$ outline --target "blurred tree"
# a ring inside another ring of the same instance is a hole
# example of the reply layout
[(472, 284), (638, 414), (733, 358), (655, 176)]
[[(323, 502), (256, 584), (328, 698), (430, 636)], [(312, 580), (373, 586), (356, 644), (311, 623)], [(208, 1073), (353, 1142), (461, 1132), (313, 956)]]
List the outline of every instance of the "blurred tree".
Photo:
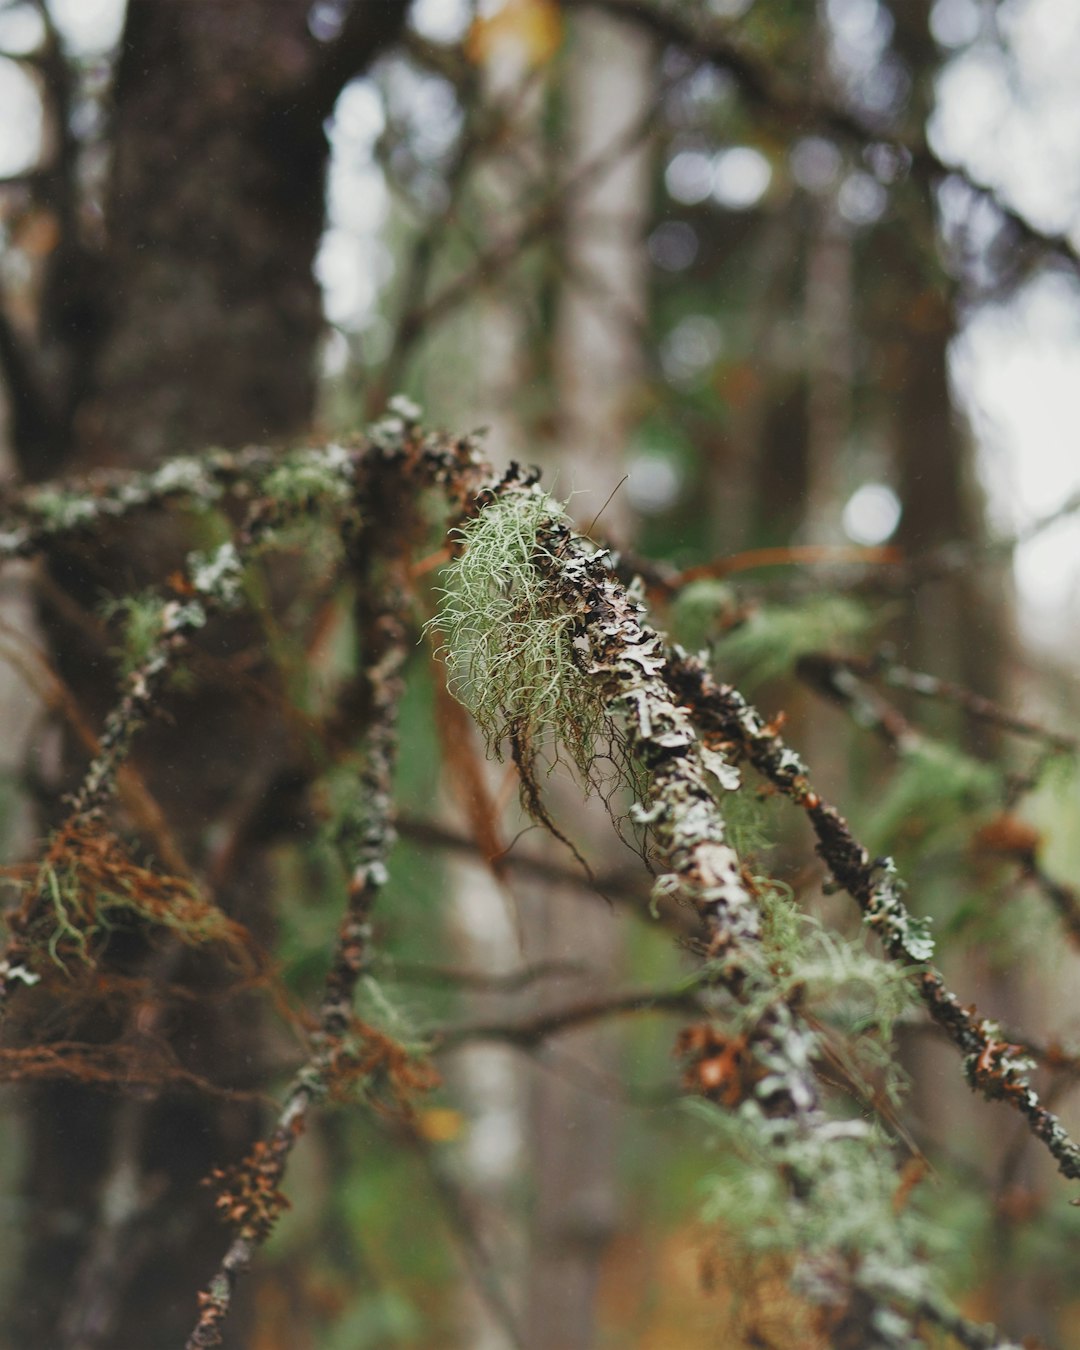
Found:
[[(996, 971), (980, 989), (1008, 1023), (1026, 1007), (1006, 964), (1028, 914), (995, 919), (1020, 886), (1037, 888), (1076, 938), (1080, 901), (1044, 867), (1039, 833), (1019, 808), (1076, 743), (1007, 712), (1008, 553), (990, 543), (972, 450), (947, 377), (950, 344), (975, 285), (1001, 296), (1038, 266), (1077, 270), (1077, 252), (940, 157), (927, 140), (946, 4), (842, 0), (511, 0), (478, 6), (400, 0), (128, 0), (115, 52), (80, 57), (55, 4), (0, 4), (0, 48), (36, 79), (47, 128), (35, 162), (2, 186), (6, 246), (0, 348), (14, 465), (0, 552), (42, 559), (26, 577), (48, 653), (6, 624), (3, 649), (46, 703), (21, 775), (49, 840), (40, 869), (18, 874), (2, 974), (4, 1076), (22, 1083), (25, 1232), (3, 1322), (11, 1345), (78, 1348), (190, 1342), (271, 1346), (693, 1344), (1004, 1346), (1034, 1327), (1049, 1346), (1068, 1346), (1074, 1217), (1038, 1171), (1031, 1134), (1001, 1147), (987, 1134), (961, 1166), (951, 1096), (925, 1093), (903, 1120), (891, 1038), (936, 1028), (960, 1049), (969, 1086), (1015, 1105), (1072, 1180), (1080, 1153), (1028, 1089), (1027, 1053), (1045, 1065), (1051, 1103), (1076, 1069), (1074, 1056), (971, 1013), (931, 970), (923, 920)], [(519, 475), (490, 490), (471, 447), (422, 436), (402, 389), (451, 426), (490, 422), (489, 453), (555, 465), (585, 533), (617, 541), (667, 630), (791, 721), (790, 733), (871, 843), (862, 854), (778, 735), (678, 652), (658, 667), (619, 582), (599, 576)], [(647, 913), (641, 883), (597, 847), (573, 786), (549, 787), (532, 754), (544, 721), (586, 762), (586, 729), (614, 712), (606, 803), (660, 879), (651, 904), (663, 922), (621, 937), (603, 909), (581, 921), (584, 889)], [(644, 1008), (697, 1019), (679, 1038), (686, 1088), (711, 1104), (689, 1125), (630, 1120), (602, 1056), (658, 1062), (651, 1032), (581, 1029)], [(506, 731), (526, 812), (516, 812), (404, 633), (438, 604), (425, 578), (452, 560), (444, 617), (456, 687), (498, 744)], [(542, 1054), (528, 1132), (501, 1076), (476, 1068), (469, 1100), (416, 1104), (430, 1080), (415, 1047), (441, 1035), (443, 1053), (487, 1039)], [(250, 1279), (238, 1282), (281, 1211), (283, 1169), (318, 1100), (359, 1094), (376, 1107), (366, 1125), (316, 1124), (289, 1230)], [(745, 791), (752, 768), (806, 811), (827, 870), (868, 915), (888, 966), (833, 902), (802, 834)], [(447, 968), (441, 873), (419, 844), (467, 853), (488, 872), (457, 904), (467, 970)], [(385, 872), (399, 670), (408, 662), (396, 794), (410, 853), (395, 853), (373, 937), (369, 909)], [(478, 1295), (457, 1300), (422, 1204), (441, 1212)], [(992, 1221), (1008, 1237), (1009, 1293), (971, 1234)], [(531, 868), (521, 953), (496, 911)], [(1056, 1243), (1049, 1299), (1013, 1296)], [(715, 1225), (690, 1232), (688, 1189), (705, 1185)], [(550, 847), (509, 845), (530, 814), (551, 828)], [(456, 819), (433, 805), (435, 738)], [(1004, 1325), (999, 1335), (951, 1312), (945, 1293)], [(67, 491), (51, 480), (99, 470), (134, 472)], [(363, 453), (320, 443), (369, 421)], [(507, 608), (490, 634), (469, 585)], [(918, 883), (907, 913), (886, 854)], [(277, 1116), (263, 1096), (302, 1061)], [(460, 662), (499, 651), (476, 689)], [(714, 1296), (678, 1282), (689, 1254)], [(585, 850), (598, 876), (583, 882), (566, 847)], [(522, 1137), (531, 1132), (530, 1177), (515, 1175)], [(746, 865), (725, 873), (724, 830)], [(720, 1141), (716, 1165), (685, 1159)]]

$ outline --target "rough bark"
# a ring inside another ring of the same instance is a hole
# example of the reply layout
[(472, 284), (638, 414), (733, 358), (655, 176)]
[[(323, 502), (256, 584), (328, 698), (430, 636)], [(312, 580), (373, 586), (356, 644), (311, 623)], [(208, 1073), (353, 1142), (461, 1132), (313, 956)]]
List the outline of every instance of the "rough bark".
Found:
[[(333, 42), (319, 43), (309, 33), (307, 0), (226, 0), (210, 5), (178, 0), (130, 0), (115, 80), (105, 232), (99, 249), (73, 241), (54, 271), (41, 333), (64, 345), (48, 438), (15, 428), (17, 456), (27, 476), (98, 465), (149, 466), (169, 453), (300, 434), (312, 415), (321, 298), (311, 270), (323, 220), (324, 120), (345, 80), (362, 70), (404, 21), (405, 0), (353, 5)], [(244, 1149), (254, 1126), (251, 1107), (149, 1098), (122, 1102), (67, 1084), (34, 1091), (29, 1107), (26, 1189), (30, 1210), (23, 1270), (7, 1325), (13, 1344), (74, 1347), (182, 1343), (192, 1323), (194, 1292), (211, 1271), (221, 1236), (200, 1178)], [(175, 727), (155, 727), (142, 741), (148, 780), (196, 871), (214, 863), (207, 826), (232, 834), (231, 866), (220, 871), (217, 898), (231, 912), (264, 932), (270, 922), (262, 854), (268, 838), (294, 821), (283, 738), (266, 735), (265, 709), (251, 694), (268, 670), (255, 666), (254, 681), (219, 680), (174, 702)], [(97, 717), (116, 686), (94, 623), (71, 623), (72, 612), (94, 610), (104, 589), (138, 587), (144, 567), (187, 546), (153, 526), (124, 533), (116, 550), (55, 550), (50, 573), (67, 598), (44, 610), (56, 661), (80, 701)], [(180, 1062), (227, 1077), (256, 1063), (265, 1032), (255, 1006), (233, 1004), (223, 1011), (202, 1005), (170, 1025)], [(225, 625), (206, 638), (210, 656), (218, 661), (258, 635)], [(214, 970), (169, 956), (169, 978), (213, 984)], [(111, 1036), (120, 1029), (101, 1016), (83, 1035)], [(56, 1297), (58, 1271), (72, 1272), (63, 1298)], [(136, 949), (128, 957), (142, 967), (147, 954)]]

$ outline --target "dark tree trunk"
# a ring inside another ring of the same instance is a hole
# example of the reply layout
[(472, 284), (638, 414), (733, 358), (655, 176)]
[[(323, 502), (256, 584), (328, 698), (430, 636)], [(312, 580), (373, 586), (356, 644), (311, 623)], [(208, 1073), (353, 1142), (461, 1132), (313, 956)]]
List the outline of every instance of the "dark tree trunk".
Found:
[[(342, 86), (397, 34), (407, 0), (355, 0), (334, 40), (320, 44), (308, 31), (309, 0), (131, 0), (116, 74), (105, 239), (99, 255), (75, 244), (59, 253), (41, 332), (64, 349), (63, 385), (55, 390), (50, 439), (24, 437), (15, 449), (27, 477), (97, 465), (146, 466), (176, 452), (301, 434), (312, 416), (321, 297), (311, 269), (323, 222), (327, 145), (323, 125)], [(11, 1344), (31, 1347), (180, 1346), (195, 1322), (195, 1293), (215, 1267), (227, 1239), (200, 1179), (250, 1146), (256, 1123), (251, 1106), (174, 1096), (125, 1101), (66, 1084), (37, 1089), (28, 1104), (25, 1260), (6, 1325)], [(267, 732), (268, 714), (251, 689), (273, 696), (272, 674), (260, 659), (244, 681), (211, 675), (169, 702), (175, 725), (142, 732), (142, 768), (189, 862), (200, 875), (217, 864), (208, 827), (231, 832), (230, 866), (217, 866), (215, 899), (258, 932), (270, 928), (265, 845), (292, 810), (284, 736)], [(187, 544), (160, 523), (126, 535), (112, 554), (71, 552), (51, 559), (51, 574), (68, 598), (44, 612), (57, 664), (81, 701), (98, 719), (116, 684), (91, 625), (70, 622), (73, 602), (87, 612), (108, 592), (161, 580), (161, 558), (181, 555)], [(227, 1083), (256, 1075), (267, 1046), (259, 1001), (200, 1001), (191, 1010), (157, 1009), (154, 1034), (167, 1028), (172, 1052), (183, 1065)], [(142, 975), (181, 980), (204, 993), (223, 977), (208, 961), (135, 949), (124, 956)], [(232, 626), (206, 638), (210, 670), (259, 633)], [(77, 1033), (94, 1039), (134, 1033), (131, 1008), (124, 1015), (101, 1011)], [(242, 1301), (230, 1335), (237, 1346), (246, 1342)]]
[(297, 433), (309, 422), (314, 394), (313, 352), (321, 322), (319, 293), (311, 265), (322, 225), (326, 144), (318, 108), (299, 97), (298, 80), (313, 58), (306, 3), (254, 0), (207, 5), (178, 0), (134, 0), (116, 76), (114, 156), (108, 206), (109, 246), (105, 267), (106, 333), (95, 354), (92, 395), (80, 410), (77, 430), (81, 454), (97, 460), (149, 463), (180, 449)]

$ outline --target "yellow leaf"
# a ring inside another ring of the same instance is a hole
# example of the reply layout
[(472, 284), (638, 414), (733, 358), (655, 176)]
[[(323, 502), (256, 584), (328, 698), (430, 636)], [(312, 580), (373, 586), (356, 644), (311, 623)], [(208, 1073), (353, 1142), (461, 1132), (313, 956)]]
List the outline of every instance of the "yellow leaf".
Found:
[(465, 48), (467, 58), (475, 64), (488, 68), (499, 67), (519, 68), (523, 71), (536, 68), (548, 62), (558, 50), (562, 39), (562, 20), (556, 0), (507, 0), (492, 15), (475, 19), (467, 38)]
[(460, 1111), (443, 1107), (432, 1107), (419, 1112), (417, 1122), (420, 1133), (427, 1141), (437, 1143), (448, 1142), (458, 1137), (463, 1129), (464, 1119)]

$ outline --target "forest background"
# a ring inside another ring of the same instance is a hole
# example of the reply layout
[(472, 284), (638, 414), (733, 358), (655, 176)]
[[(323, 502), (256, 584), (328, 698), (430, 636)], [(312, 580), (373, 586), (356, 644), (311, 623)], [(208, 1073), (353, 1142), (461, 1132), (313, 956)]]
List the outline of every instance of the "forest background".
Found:
[[(3, 964), (3, 1332), (11, 1345), (320, 1347), (1079, 1345), (1075, 1130), (1077, 897), (1075, 679), (1078, 464), (1070, 405), (1077, 377), (1080, 15), (1055, 0), (507, 0), (474, 7), (463, 0), (129, 0), (128, 6), (11, 0), (0, 7), (1, 347), (6, 434), (0, 683), (9, 892)], [(618, 552), (605, 580), (526, 475), (501, 476), (509, 461), (535, 466), (586, 537)], [(698, 776), (687, 790), (649, 730), (661, 714)], [(709, 892), (702, 847), (735, 844), (742, 870)], [(660, 651), (627, 606), (640, 593), (654, 625), (711, 668)], [(710, 821), (702, 842), (669, 803), (686, 790)], [(626, 651), (648, 652), (628, 701)], [(736, 715), (728, 680), (763, 711)]]

